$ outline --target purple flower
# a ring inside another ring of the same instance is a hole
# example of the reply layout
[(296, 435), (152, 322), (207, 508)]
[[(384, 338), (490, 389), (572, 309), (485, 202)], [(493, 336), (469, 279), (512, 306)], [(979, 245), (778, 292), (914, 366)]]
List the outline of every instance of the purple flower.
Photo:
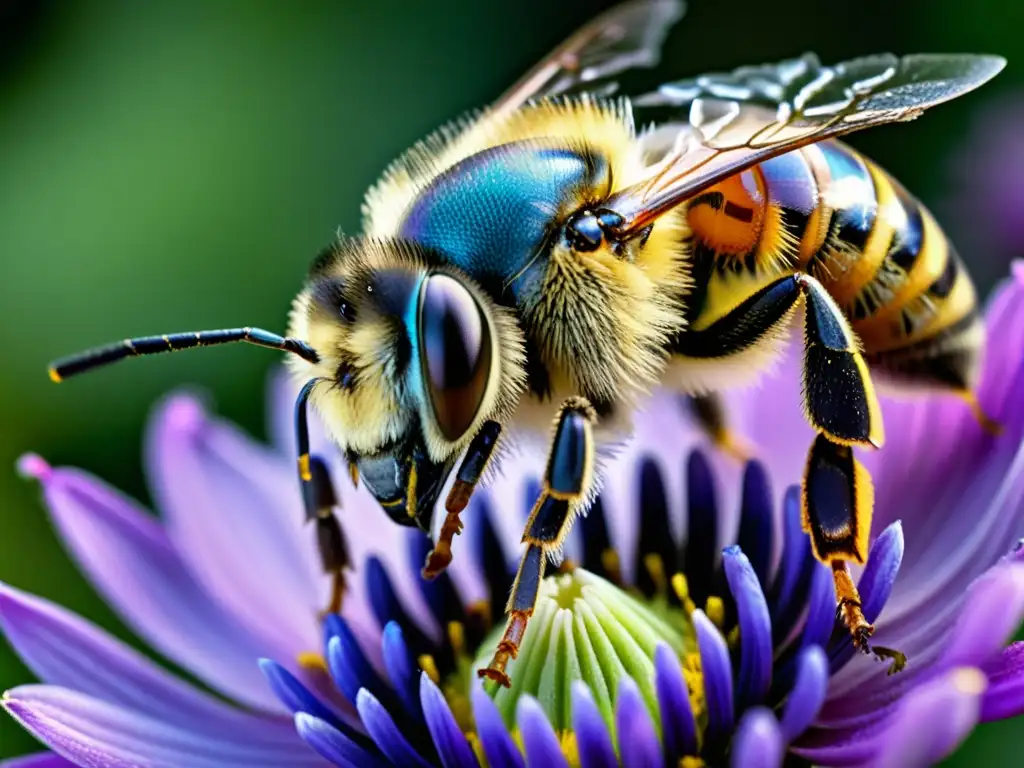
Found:
[(126, 622), (157, 651), (220, 695), (204, 693), (60, 607), (5, 586), (0, 588), (0, 620), (7, 638), (43, 682), (7, 691), (3, 706), (54, 752), (8, 765), (167, 766), (435, 765), (656, 766), (680, 761), (778, 767), (789, 753), (819, 765), (925, 765), (950, 753), (977, 723), (1024, 713), (1024, 646), (1006, 644), (1024, 615), (1024, 550), (1013, 545), (1024, 530), (1024, 265), (1018, 264), (987, 310), (991, 343), (979, 398), (1006, 429), (998, 439), (983, 433), (959, 400), (937, 397), (884, 403), (888, 440), (885, 450), (863, 457), (876, 483), (875, 541), (859, 582), (868, 620), (877, 619), (877, 641), (907, 653), (910, 666), (897, 676), (856, 652), (835, 620), (830, 573), (813, 560), (800, 524), (796, 491), (775, 494), (799, 478), (810, 435), (800, 413), (797, 373), (789, 365), (758, 391), (732, 400), (736, 425), (758, 448), (759, 461), (742, 467), (708, 449), (673, 397), (659, 393), (637, 420), (637, 436), (611, 464), (599, 502), (566, 543), (567, 569), (546, 580), (508, 691), (485, 687), (473, 674), (495, 643), (527, 509), (536, 491), (541, 462), (532, 452), (506, 458), (503, 475), (474, 499), (451, 571), (432, 583), (417, 576), (428, 541), (390, 523), (365, 491), (351, 487), (338, 460), (340, 512), (357, 566), (342, 615), (317, 621), (330, 584), (317, 572), (313, 533), (305, 528), (289, 444), (288, 385), (274, 385), (276, 449), (263, 448), (207, 415), (193, 398), (175, 395), (157, 411), (146, 456), (160, 520), (88, 475), (26, 456), (20, 469), (41, 481), (48, 508), (71, 553)]

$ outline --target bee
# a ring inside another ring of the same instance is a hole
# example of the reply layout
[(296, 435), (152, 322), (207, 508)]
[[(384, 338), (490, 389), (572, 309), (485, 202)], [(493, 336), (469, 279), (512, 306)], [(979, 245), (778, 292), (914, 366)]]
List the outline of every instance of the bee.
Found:
[[(555, 563), (575, 517), (586, 513), (599, 485), (597, 468), (605, 450), (629, 432), (629, 416), (652, 386), (669, 386), (693, 397), (699, 419), (720, 444), (734, 446), (716, 393), (764, 369), (795, 323), (803, 323), (803, 393), (806, 417), (816, 431), (803, 477), (802, 516), (816, 557), (832, 567), (838, 610), (859, 649), (903, 666), (903, 654), (874, 645), (848, 565), (865, 561), (873, 504), (871, 480), (853, 451), (883, 446), (884, 432), (872, 377), (959, 395), (991, 429), (972, 394), (984, 341), (970, 277), (932, 215), (893, 178), (836, 138), (863, 128), (909, 120), (992, 79), (1005, 65), (1001, 57), (972, 55), (875, 55), (825, 67), (814, 55), (666, 84), (635, 99), (611, 98), (622, 71), (656, 63), (668, 29), (683, 13), (677, 0), (640, 0), (614, 8), (573, 35), (486, 110), (445, 127), (397, 159), (365, 197), (362, 234), (338, 239), (316, 258), (292, 309), (288, 336), (247, 328), (136, 338), (57, 362), (50, 371), (55, 381), (131, 356), (242, 341), (290, 353), (290, 366), (302, 385), (297, 401), (298, 470), (308, 517), (317, 523), (323, 567), (336, 578), (329, 611), (340, 608), (348, 559), (326, 463), (308, 452), (307, 407), (318, 411), (349, 466), (395, 522), (438, 533), (422, 574), (435, 578), (447, 565), (471, 494), (515, 430), (550, 434), (543, 482), (523, 534), (524, 549), (507, 607), (506, 628), (490, 664), (479, 673), (508, 686), (507, 663), (517, 655), (549, 560)], [(636, 130), (634, 113), (658, 109), (668, 117), (647, 130)], [(434, 506), (448, 482), (443, 521), (434, 527)]]

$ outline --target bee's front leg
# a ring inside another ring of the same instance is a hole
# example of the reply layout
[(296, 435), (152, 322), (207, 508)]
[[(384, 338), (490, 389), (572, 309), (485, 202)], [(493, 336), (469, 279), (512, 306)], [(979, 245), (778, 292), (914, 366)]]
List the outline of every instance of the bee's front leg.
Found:
[(584, 503), (593, 477), (594, 459), (594, 446), (592, 430), (596, 417), (594, 410), (584, 398), (569, 398), (560, 408), (550, 451), (542, 490), (526, 524), (522, 541), (527, 544), (506, 609), (508, 615), (506, 628), (490, 664), (478, 672), (479, 676), (489, 678), (506, 687), (511, 684), (506, 669), (508, 662), (516, 657), (535, 606), (547, 560), (562, 544), (571, 527), (573, 519)]

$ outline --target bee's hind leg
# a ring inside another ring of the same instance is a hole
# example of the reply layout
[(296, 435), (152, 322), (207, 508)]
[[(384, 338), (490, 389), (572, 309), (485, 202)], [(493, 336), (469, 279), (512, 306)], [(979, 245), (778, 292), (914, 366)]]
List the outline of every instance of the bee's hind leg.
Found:
[(506, 687), (511, 683), (505, 669), (510, 660), (516, 658), (536, 603), (547, 560), (561, 546), (579, 509), (585, 502), (593, 475), (594, 449), (592, 430), (596, 417), (591, 405), (583, 398), (570, 398), (560, 407), (542, 489), (526, 524), (522, 540), (527, 546), (521, 560), (506, 610), (508, 616), (505, 630), (489, 665), (478, 671), (479, 676), (489, 678)]
[(717, 448), (741, 462), (745, 462), (753, 457), (753, 449), (747, 440), (729, 426), (725, 404), (718, 393), (712, 392), (703, 394), (684, 396), (689, 410), (701, 428)]
[(870, 475), (856, 459), (850, 446), (839, 445), (820, 433), (811, 447), (806, 468), (802, 496), (803, 527), (810, 536), (815, 557), (832, 568), (837, 604), (837, 616), (851, 633), (855, 646), (864, 653), (872, 653), (880, 659), (891, 659), (890, 674), (900, 671), (906, 664), (906, 655), (891, 649), (871, 645), (869, 641), (874, 629), (863, 614), (860, 596), (849, 571), (848, 562), (864, 563), (866, 559), (874, 496)]

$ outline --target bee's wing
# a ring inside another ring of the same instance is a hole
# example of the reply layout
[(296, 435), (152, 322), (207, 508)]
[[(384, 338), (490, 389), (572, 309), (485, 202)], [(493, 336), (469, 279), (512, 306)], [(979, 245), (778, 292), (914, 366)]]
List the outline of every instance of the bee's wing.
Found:
[(821, 65), (816, 56), (810, 54), (776, 64), (741, 68), (727, 74), (712, 74), (664, 85), (655, 93), (636, 99), (635, 104), (678, 110), (678, 122), (674, 137), (661, 128), (652, 135), (656, 157), (649, 178), (616, 193), (605, 205), (625, 218), (615, 234), (625, 237), (638, 232), (663, 213), (724, 178), (792, 149), (874, 125), (913, 119), (928, 108), (968, 92), (995, 76), (1006, 63), (1000, 57), (976, 55), (910, 55), (901, 58), (888, 54), (860, 58), (829, 67)]
[(616, 89), (610, 78), (630, 68), (654, 66), (658, 61), (662, 45), (670, 27), (682, 17), (685, 7), (683, 0), (631, 0), (607, 11), (580, 29), (553, 51), (500, 97), (493, 106), (494, 111), (502, 112), (516, 109), (531, 99), (555, 96), (581, 90), (595, 90), (605, 94)]

